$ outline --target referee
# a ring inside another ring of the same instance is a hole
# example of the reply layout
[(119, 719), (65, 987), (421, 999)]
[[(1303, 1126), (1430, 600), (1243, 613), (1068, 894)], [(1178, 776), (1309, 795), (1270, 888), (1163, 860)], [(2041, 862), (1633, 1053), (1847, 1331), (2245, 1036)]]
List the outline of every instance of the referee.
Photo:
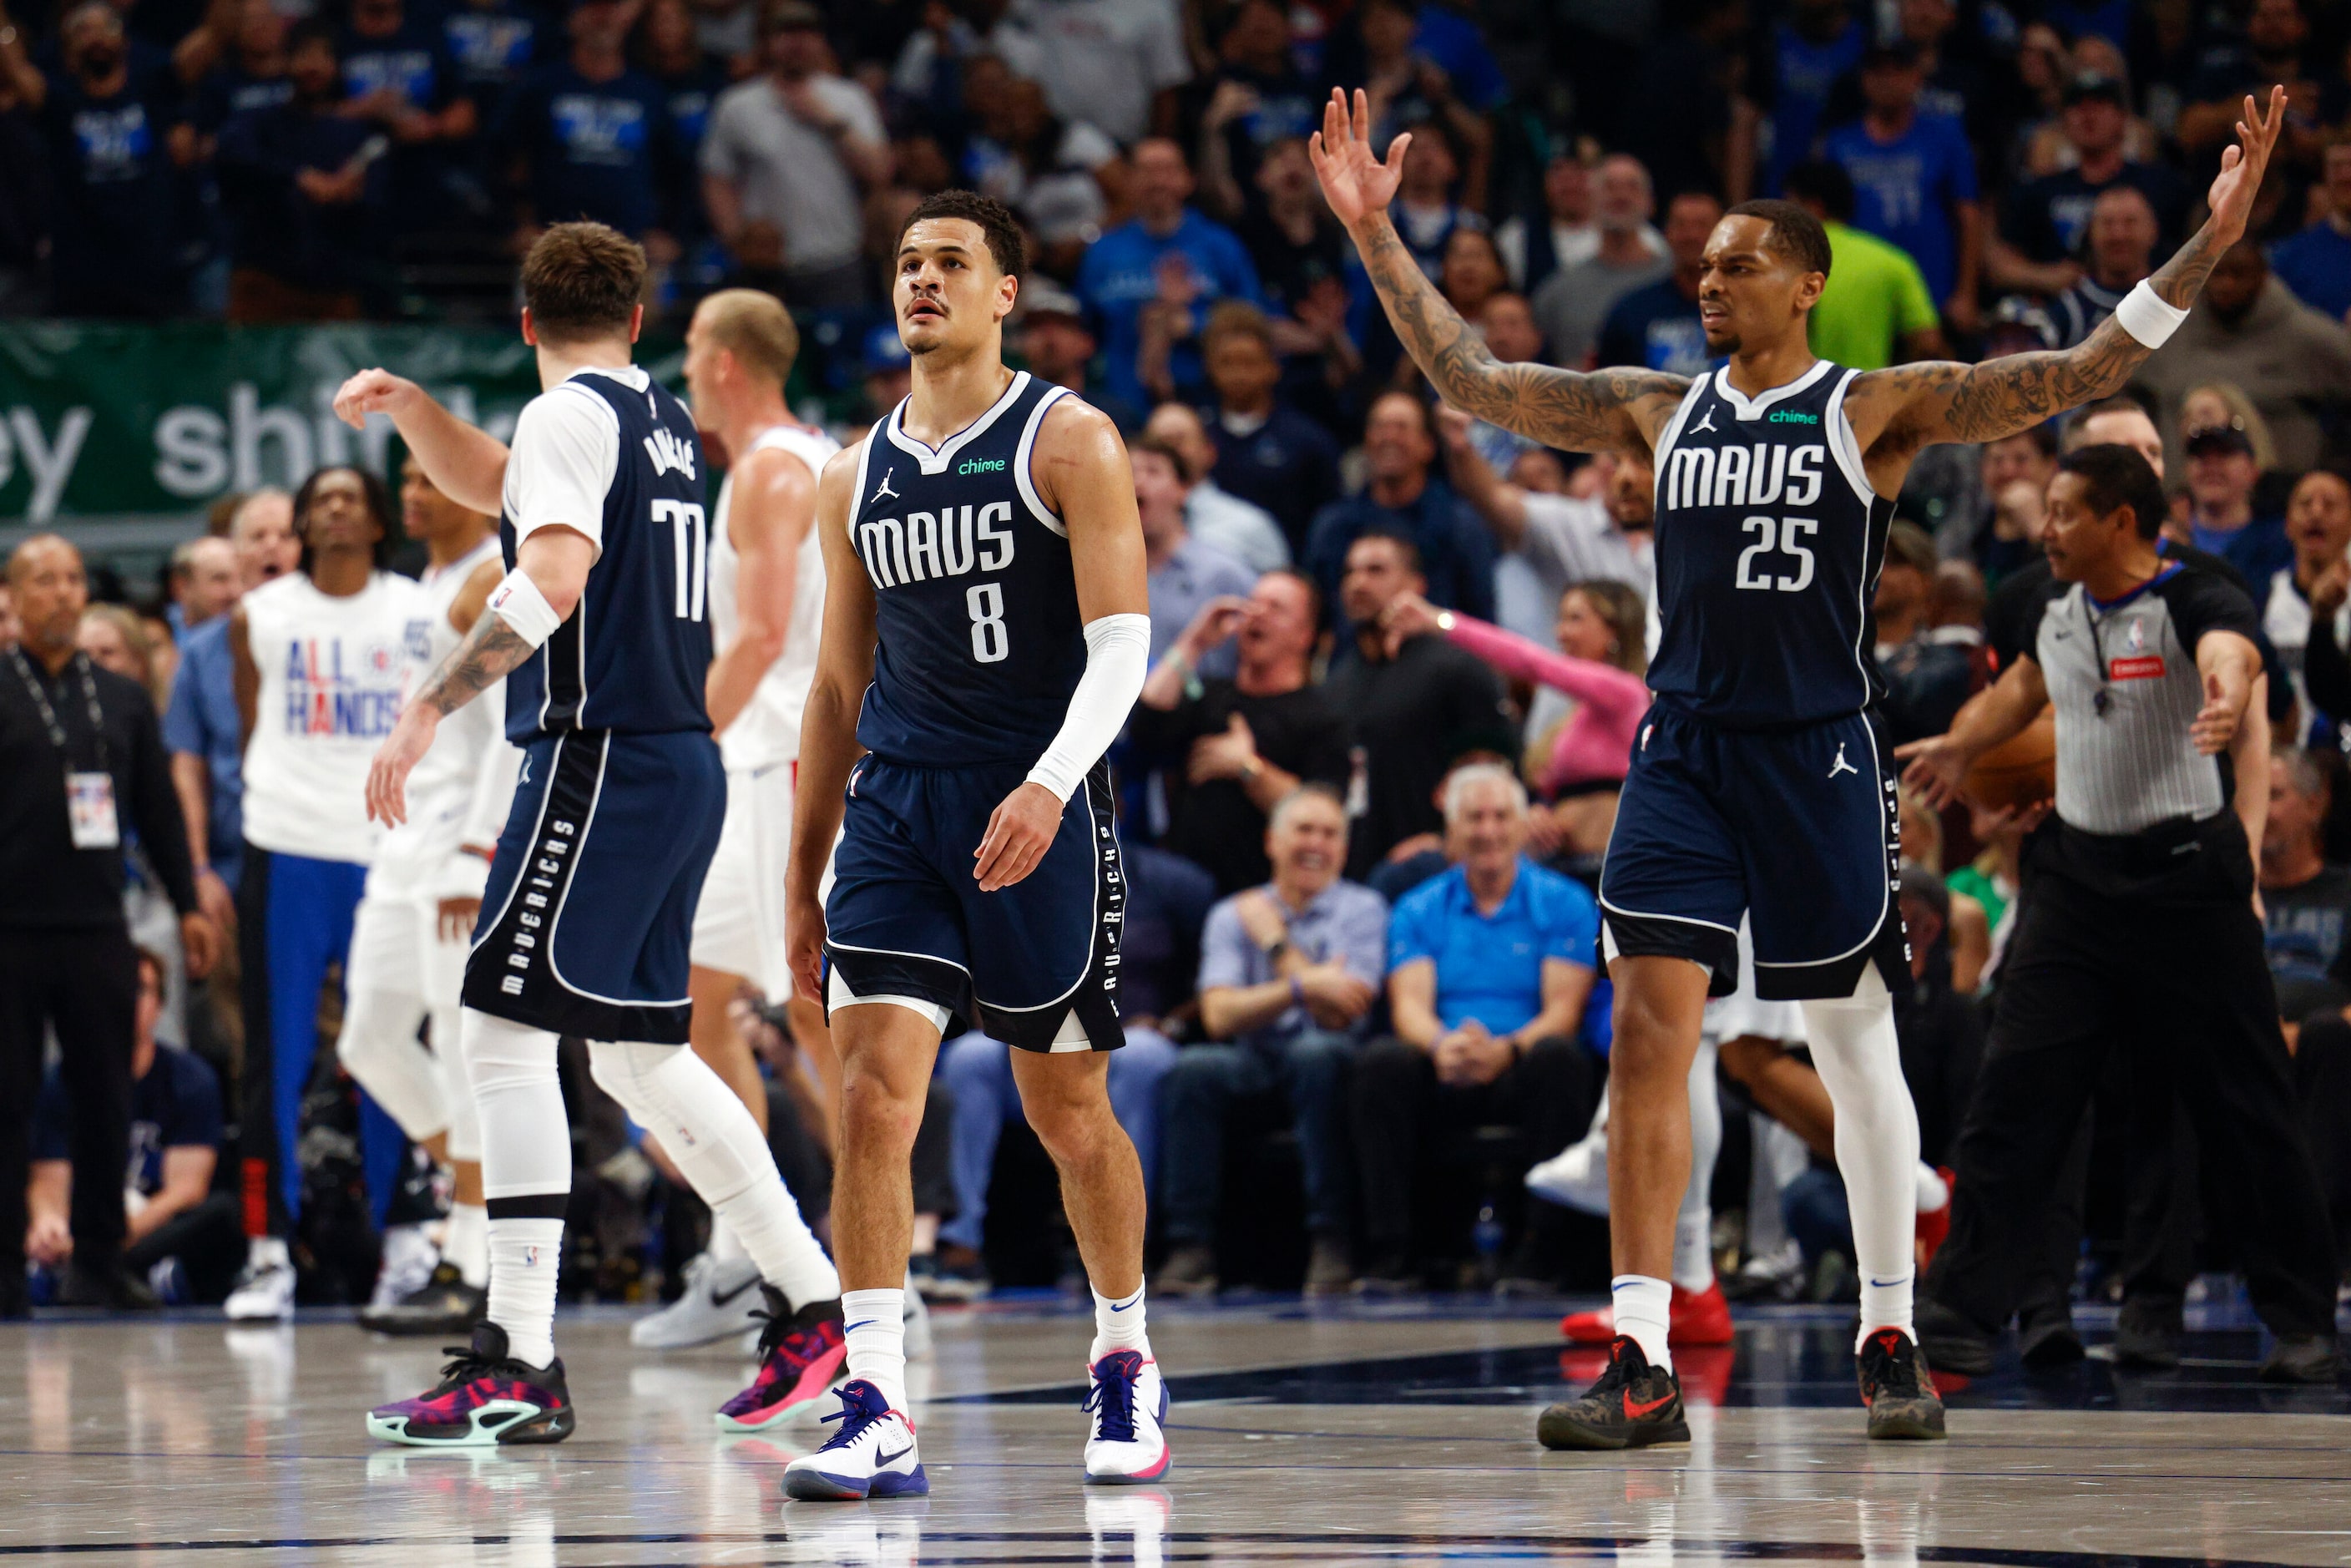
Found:
[(121, 1271), (124, 1173), (128, 1165), (139, 967), (123, 911), (125, 834), (141, 843), (179, 913), (189, 975), (201, 978), (214, 958), (214, 931), (198, 909), (187, 842), (152, 700), (139, 684), (98, 667), (76, 645), (88, 593), (80, 555), (61, 537), (40, 534), (24, 541), (9, 559), (7, 577), (21, 623), (20, 644), (0, 648), (0, 1319), (26, 1315), (24, 1244), (29, 1126), (48, 1029), (56, 1031), (71, 1111), (73, 1262), (64, 1284), (67, 1304), (153, 1304)]
[(2270, 1382), (2332, 1382), (2341, 1366), (2334, 1333), (2335, 1262), (2325, 1201), (2300, 1126), (2254, 894), (2252, 855), (2267, 807), (2268, 738), (2254, 606), (2231, 582), (2193, 561), (2166, 561), (2155, 546), (2167, 502), (2146, 458), (2121, 445), (2092, 445), (2064, 457), (2049, 486), (2044, 539), (2054, 579), (2042, 596), (2031, 643), (1949, 734), (1901, 747), (1908, 782), (1939, 806), (1953, 798), (1976, 758), (2022, 731), (2047, 702), (2056, 708), (2056, 822), (2032, 843), (2027, 894), (2009, 950), (1981, 1071), (1959, 1142), (1952, 1231), (1923, 1281), (1918, 1328), (1940, 1366), (1975, 1360), (2018, 1305), (2019, 1269), (2041, 1235), (2042, 1213), (2114, 1040), (2179, 1086), (2255, 1307), (2277, 1340), (2260, 1374)]

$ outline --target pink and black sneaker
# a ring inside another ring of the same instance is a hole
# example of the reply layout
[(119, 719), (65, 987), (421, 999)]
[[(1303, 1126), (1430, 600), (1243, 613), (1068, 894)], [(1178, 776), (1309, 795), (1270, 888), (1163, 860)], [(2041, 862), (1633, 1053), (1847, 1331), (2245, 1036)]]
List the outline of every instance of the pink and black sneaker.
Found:
[(577, 1425), (560, 1358), (539, 1369), (511, 1357), (505, 1331), (493, 1322), (476, 1324), (470, 1347), (446, 1347), (453, 1359), (443, 1369), (443, 1380), (423, 1396), (376, 1407), (366, 1418), (371, 1437), (416, 1447), (473, 1448), (506, 1444), (560, 1442)]
[(762, 1364), (752, 1384), (724, 1405), (715, 1417), (721, 1430), (747, 1432), (767, 1428), (810, 1406), (840, 1379), (847, 1356), (841, 1312), (838, 1300), (809, 1303), (794, 1315), (781, 1292), (763, 1284), (768, 1308), (753, 1315), (766, 1320), (758, 1343)]

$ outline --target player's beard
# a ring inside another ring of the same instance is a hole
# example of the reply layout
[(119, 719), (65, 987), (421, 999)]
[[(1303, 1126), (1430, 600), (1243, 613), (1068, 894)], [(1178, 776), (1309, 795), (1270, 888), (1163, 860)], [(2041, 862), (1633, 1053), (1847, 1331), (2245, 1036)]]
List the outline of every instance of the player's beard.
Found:
[(1710, 353), (1721, 355), (1736, 355), (1741, 349), (1741, 339), (1734, 329), (1719, 334), (1709, 332), (1704, 334), (1706, 345)]

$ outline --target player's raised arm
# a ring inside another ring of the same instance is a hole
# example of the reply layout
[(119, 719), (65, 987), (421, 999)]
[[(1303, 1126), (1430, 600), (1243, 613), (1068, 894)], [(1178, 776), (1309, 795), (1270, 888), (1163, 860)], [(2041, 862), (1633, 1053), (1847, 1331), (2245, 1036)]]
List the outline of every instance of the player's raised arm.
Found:
[(1129, 459), (1115, 427), (1104, 414), (1073, 399), (1063, 399), (1047, 413), (1036, 443), (1032, 467), (1040, 500), (1064, 521), (1089, 656), (1062, 726), (1026, 779), (995, 810), (976, 856), (975, 873), (984, 892), (1011, 885), (1029, 874), (1053, 842), (1066, 804), (1124, 726), (1148, 674), (1149, 644), (1147, 565)]
[(826, 598), (817, 664), (803, 714), (786, 892), (786, 940), (790, 970), (801, 996), (820, 1001), (825, 922), (819, 889), (842, 821), (847, 778), (862, 751), (855, 737), (860, 707), (872, 672), (877, 638), (875, 590), (851, 538), (849, 524), (855, 498), (860, 448), (852, 446), (832, 455), (817, 481), (814, 520), (826, 568)]
[(467, 508), (493, 517), (500, 514), (508, 447), (487, 433), (462, 420), (413, 382), (377, 367), (356, 372), (342, 384), (332, 402), (335, 413), (354, 429), (363, 427), (368, 413), (381, 413), (392, 418), (403, 442), (436, 488)]
[(1350, 232), (1393, 326), (1406, 350), (1447, 402), (1469, 413), (1547, 445), (1574, 451), (1625, 450), (1646, 454), (1689, 386), (1689, 379), (1641, 369), (1607, 370), (1587, 374), (1533, 363), (1505, 364), (1498, 361), (1421, 270), (1386, 212), (1401, 178), (1409, 133), (1396, 137), (1384, 162), (1369, 147), (1369, 100), (1359, 89), (1351, 110), (1343, 90), (1335, 89), (1308, 148), (1327, 203)]
[(2122, 391), (2134, 372), (2184, 319), (2221, 255), (2242, 237), (2271, 154), (2283, 128), (2284, 89), (2273, 87), (2265, 115), (2246, 97), (2236, 145), (2228, 149), (2209, 193), (2210, 219), (2162, 267), (2137, 286), (2090, 336), (2072, 350), (2007, 356), (1972, 366), (1948, 362), (1917, 362), (1858, 376), (1847, 402), (1858, 440), (1874, 465), (1883, 458), (1905, 461), (1917, 448), (1937, 443), (1986, 443), (2024, 432), (2053, 415)]

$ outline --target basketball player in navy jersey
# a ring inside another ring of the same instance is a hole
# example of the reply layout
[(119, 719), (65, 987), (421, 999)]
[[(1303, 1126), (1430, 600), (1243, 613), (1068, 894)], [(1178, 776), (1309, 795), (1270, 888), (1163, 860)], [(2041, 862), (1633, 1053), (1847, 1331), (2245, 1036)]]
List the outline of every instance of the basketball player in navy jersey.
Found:
[(1607, 1370), (1584, 1396), (1544, 1411), (1537, 1433), (1547, 1448), (1619, 1449), (1688, 1437), (1667, 1341), (1673, 1222), (1691, 1170), (1686, 1081), (1708, 997), (1734, 988), (1737, 925), (1750, 916), (1761, 996), (1802, 1002), (1813, 1060), (1832, 1096), (1863, 1284), (1858, 1375), (1871, 1437), (1939, 1437), (1944, 1412), (1911, 1329), (1917, 1117), (1899, 1070), (1890, 988), (1908, 981), (1895, 898), (1896, 772), (1868, 712), (1878, 697), (1869, 608), (1895, 498), (1917, 453), (1930, 443), (1995, 441), (2118, 390), (2184, 318), (2221, 254), (2241, 236), (2283, 119), (2283, 88), (2261, 113), (2251, 98), (2209, 196), (2211, 219), (2079, 347), (1970, 365), (1930, 361), (1860, 373), (1815, 360), (1806, 328), (1831, 265), (1819, 223), (1787, 202), (1748, 202), (1719, 222), (1706, 246), (1698, 304), (1708, 349), (1729, 362), (1699, 381), (1633, 368), (1586, 374), (1497, 361), (1416, 266), (1388, 215), (1410, 137), (1398, 136), (1383, 162), (1368, 144), (1365, 99), (1335, 92), (1311, 150), (1326, 199), (1351, 232), (1400, 340), (1443, 397), (1468, 413), (1555, 448), (1625, 451), (1655, 464), (1660, 643), (1647, 673), (1656, 701), (1641, 727), (1603, 873), (1600, 898), (1616, 1002), (1609, 1160), (1615, 1332)]
[[(928, 1485), (904, 1406), (900, 1301), (912, 1226), (909, 1157), (944, 1027), (955, 1017), (1008, 1044), (1027, 1117), (1053, 1158), (1096, 1305), (1085, 1478), (1096, 1482), (1148, 1482), (1166, 1473), (1165, 1392), (1144, 1334), (1142, 1264), (1145, 1202), (1139, 1162), (1105, 1094), (1107, 1052), (1122, 1043), (1115, 989), (1124, 891), (1102, 754), (1122, 727), (1147, 673), (1146, 563), (1128, 458), (1111, 420), (1059, 387), (1003, 366), (1002, 322), (1014, 308), (1025, 259), (1018, 223), (998, 202), (949, 191), (914, 207), (900, 233), (893, 304), (912, 359), (913, 392), (855, 448), (832, 457), (820, 480), (816, 526), (825, 558), (827, 594), (816, 677), (805, 708), (785, 916), (791, 965), (803, 994), (825, 999), (843, 1078), (833, 1214), (850, 1373), (832, 1439), (787, 1469), (789, 1497), (843, 1500), (925, 1492)], [(820, 904), (825, 862), (838, 830), (837, 882)]]
[(370, 1434), (405, 1445), (453, 1447), (559, 1441), (576, 1423), (551, 1332), (559, 1258), (571, 1177), (570, 1138), (555, 1063), (559, 1033), (587, 1037), (593, 1078), (652, 1133), (773, 1282), (790, 1274), (796, 1258), (823, 1263), (744, 1103), (688, 1046), (689, 936), (725, 811), (726, 780), (704, 701), (711, 653), (703, 463), (692, 415), (632, 361), (646, 275), (643, 251), (608, 226), (554, 225), (534, 245), (523, 267), (523, 338), (535, 346), (544, 392), (519, 415), (511, 448), (453, 416), (413, 384), (379, 370), (360, 372), (338, 392), (337, 412), (352, 423), (385, 412), (434, 485), (461, 504), (497, 514), (507, 573), (465, 639), (422, 685), (379, 751), (366, 784), (369, 813), (390, 823), (406, 817), (405, 781), (445, 716), (504, 679), (509, 738), (526, 756), (492, 867), (465, 970), (459, 1034), (480, 1121), (491, 1263), (486, 1320), (433, 1390), (370, 1412)]

